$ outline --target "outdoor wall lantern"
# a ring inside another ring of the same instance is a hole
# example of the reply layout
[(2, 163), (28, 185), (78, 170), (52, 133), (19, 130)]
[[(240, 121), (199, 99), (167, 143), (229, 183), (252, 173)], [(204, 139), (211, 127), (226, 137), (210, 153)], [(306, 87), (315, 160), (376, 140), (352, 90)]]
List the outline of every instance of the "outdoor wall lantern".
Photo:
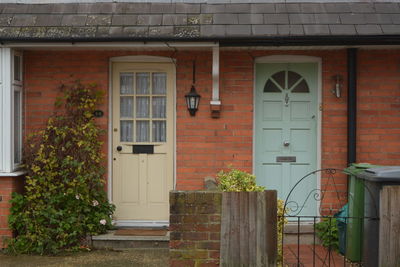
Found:
[(193, 83), (192, 85), (189, 93), (185, 95), (186, 100), (187, 108), (191, 116), (195, 116), (195, 114), (198, 109), (199, 103), (201, 96), (196, 92), (195, 85), (195, 61), (193, 61)]
[(198, 109), (200, 98), (201, 96), (197, 93), (195, 88), (194, 85), (192, 85), (189, 93), (185, 95), (187, 107), (189, 112), (191, 116), (195, 116), (195, 114)]
[(343, 79), (341, 75), (336, 75), (332, 77), (335, 82), (335, 86), (332, 90), (332, 94), (336, 96), (336, 98), (340, 98), (341, 96), (341, 89), (343, 85), (342, 86)]

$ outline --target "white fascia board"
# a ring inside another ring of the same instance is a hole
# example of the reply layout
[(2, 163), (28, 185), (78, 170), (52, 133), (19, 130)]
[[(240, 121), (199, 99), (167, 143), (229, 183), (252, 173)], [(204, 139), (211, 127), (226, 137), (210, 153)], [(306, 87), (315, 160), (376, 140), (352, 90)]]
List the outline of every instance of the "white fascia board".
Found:
[(12, 146), (13, 142), (12, 133), (12, 112), (13, 114), (12, 105), (13, 97), (11, 85), (11, 72), (12, 56), (12, 52), (10, 48), (1, 48), (0, 51), (1, 58), (0, 61), (1, 85), (0, 90), (0, 100), (1, 104), (0, 109), (0, 152), (1, 156), (0, 165), (0, 172), (12, 172), (13, 162), (13, 155)]
[(37, 43), (22, 42), (20, 43), (6, 43), (0, 46), (2, 47), (23, 48), (70, 48), (74, 47), (79, 48), (211, 48), (219, 45), (217, 42), (71, 42), (53, 43), (49, 42)]

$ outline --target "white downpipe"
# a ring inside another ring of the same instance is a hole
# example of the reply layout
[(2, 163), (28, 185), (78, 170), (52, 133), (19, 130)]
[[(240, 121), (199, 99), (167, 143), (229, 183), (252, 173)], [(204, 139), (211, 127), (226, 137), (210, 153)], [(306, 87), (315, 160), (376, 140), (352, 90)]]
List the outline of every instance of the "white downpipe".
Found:
[(212, 105), (221, 105), (221, 102), (219, 96), (219, 46), (215, 46), (211, 49), (213, 49), (213, 55), (212, 74), (213, 85), (212, 92), (212, 99), (210, 103)]

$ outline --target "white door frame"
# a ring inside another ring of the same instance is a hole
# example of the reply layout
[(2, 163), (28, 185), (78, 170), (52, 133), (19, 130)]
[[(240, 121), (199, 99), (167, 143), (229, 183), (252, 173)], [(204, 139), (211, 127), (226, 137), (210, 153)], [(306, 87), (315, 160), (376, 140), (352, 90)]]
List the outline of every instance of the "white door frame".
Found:
[[(317, 63), (318, 67), (317, 80), (317, 110), (318, 114), (317, 127), (317, 169), (321, 169), (321, 148), (322, 140), (321, 142), (322, 124), (322, 60), (320, 57), (297, 55), (272, 55), (270, 56), (266, 56), (258, 57), (254, 60), (253, 71), (254, 75), (253, 80), (253, 108), (255, 107), (256, 99), (256, 64), (259, 63)], [(255, 173), (255, 146), (256, 124), (256, 116), (254, 108), (253, 117), (253, 173)], [(319, 190), (321, 187), (321, 172), (316, 172), (317, 180), (317, 189)], [(319, 214), (320, 203), (318, 200), (316, 214)]]
[[(113, 124), (113, 90), (112, 85), (113, 71), (112, 64), (116, 62), (143, 63), (173, 63), (173, 100), (173, 137), (174, 138), (173, 145), (173, 189), (176, 189), (176, 112), (176, 68), (175, 59), (168, 57), (156, 56), (138, 55), (136, 56), (129, 56), (111, 57), (109, 60), (109, 86), (108, 91), (109, 95), (108, 99), (109, 103), (108, 107), (109, 111), (108, 120), (108, 157), (107, 155), (108, 163), (107, 194), (110, 202), (113, 203), (112, 187), (113, 179), (112, 175), (113, 161), (113, 130), (112, 132)], [(168, 226), (170, 222), (160, 221), (132, 221), (124, 220), (124, 221), (115, 221), (116, 226), (123, 226), (127, 227), (132, 226)]]

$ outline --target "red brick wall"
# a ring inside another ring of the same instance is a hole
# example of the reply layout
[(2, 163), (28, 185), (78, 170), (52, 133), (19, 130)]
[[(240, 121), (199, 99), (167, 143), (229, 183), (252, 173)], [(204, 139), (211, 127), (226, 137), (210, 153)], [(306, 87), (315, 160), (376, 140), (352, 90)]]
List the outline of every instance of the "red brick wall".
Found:
[(6, 239), (12, 237), (12, 233), (8, 227), (8, 216), (10, 213), (10, 208), (11, 206), (9, 202), (10, 201), (12, 192), (21, 192), (24, 178), (20, 176), (21, 177), (0, 177), (0, 249), (4, 247)]
[[(177, 112), (176, 117), (177, 133), (177, 162), (177, 190), (190, 190), (202, 188), (204, 176), (213, 175), (230, 164), (234, 167), (252, 172), (253, 86), (253, 57), (269, 55), (306, 55), (322, 57), (322, 90), (323, 94), (322, 131), (322, 167), (345, 168), (347, 160), (347, 86), (346, 50), (306, 50), (302, 51), (221, 51), (220, 61), (221, 69), (220, 83), (222, 107), (221, 118), (217, 119), (210, 118), (209, 103), (212, 91), (211, 71), (212, 67), (212, 57), (210, 51), (180, 51), (175, 55), (177, 59)], [(358, 124), (358, 160), (382, 164), (399, 164), (400, 154), (400, 136), (399, 63), (400, 55), (399, 50), (359, 51), (358, 82), (358, 105), (359, 109)], [(106, 92), (109, 84), (109, 57), (133, 54), (171, 56), (171, 51), (153, 52), (104, 51), (26, 51), (24, 55), (25, 62), (26, 120), (26, 132), (42, 127), (46, 119), (53, 111), (53, 103), (58, 93), (57, 88), (61, 82), (68, 82), (79, 79), (83, 82), (97, 82), (100, 88)], [(188, 114), (183, 96), (189, 91), (192, 80), (192, 61), (196, 59), (196, 88), (202, 96), (198, 113), (193, 118)], [(344, 77), (342, 98), (338, 99), (331, 94), (334, 83), (332, 76), (340, 73)], [(102, 107), (105, 112), (104, 117), (98, 120), (102, 128), (107, 129), (108, 121), (108, 94)], [(345, 176), (339, 174), (338, 184), (341, 191), (345, 193), (346, 187)], [(326, 195), (328, 206), (335, 200), (334, 196)], [(326, 184), (327, 177), (323, 176), (321, 184)], [(108, 152), (106, 143), (103, 152)]]
[(220, 252), (221, 222), (222, 195), (220, 192), (182, 191), (170, 191), (170, 240), (169, 244), (170, 252), (170, 267), (195, 267), (199, 266), (210, 267), (214, 267), (219, 266)]
[(357, 139), (357, 153), (358, 161), (387, 165), (400, 165), (400, 50), (365, 50), (359, 52), (358, 85), (358, 118), (357, 126), (358, 130)]

